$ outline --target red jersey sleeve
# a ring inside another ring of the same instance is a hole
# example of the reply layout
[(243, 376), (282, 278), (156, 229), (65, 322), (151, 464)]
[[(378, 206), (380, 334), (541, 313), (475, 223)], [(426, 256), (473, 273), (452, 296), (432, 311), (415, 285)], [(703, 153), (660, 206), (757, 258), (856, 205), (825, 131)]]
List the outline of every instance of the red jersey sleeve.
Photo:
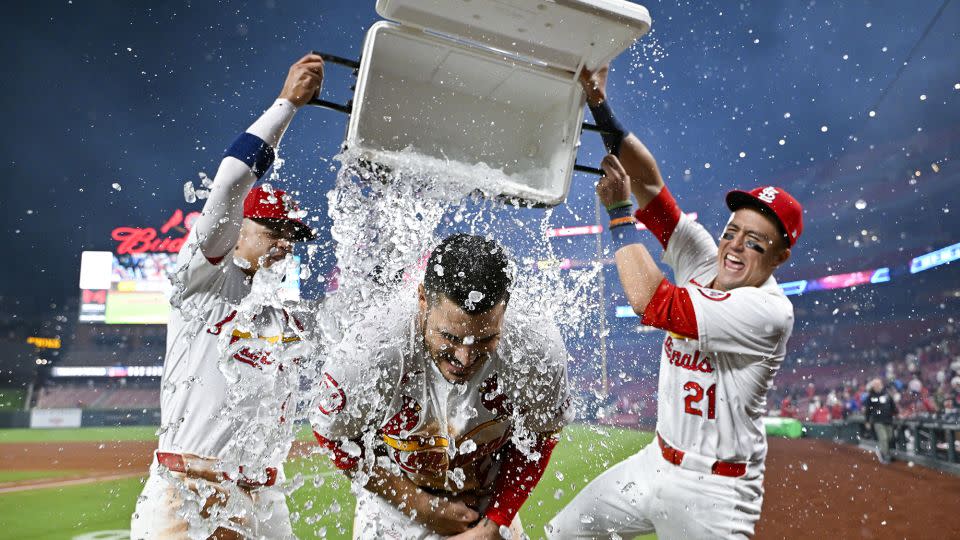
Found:
[(688, 338), (699, 339), (697, 321), (693, 302), (687, 289), (672, 284), (668, 279), (664, 278), (643, 313), (642, 324), (662, 329)]
[(558, 440), (552, 435), (540, 435), (532, 450), (539, 453), (539, 459), (531, 460), (511, 442), (507, 446), (503, 464), (495, 481), (494, 491), (485, 516), (499, 525), (509, 527), (515, 517), (541, 478), (548, 464), (553, 450)]
[(645, 207), (634, 212), (636, 219), (645, 225), (657, 238), (665, 250), (670, 238), (680, 219), (681, 211), (676, 201), (665, 185), (655, 198), (648, 203)]
[(328, 439), (316, 431), (314, 431), (314, 435), (321, 447), (331, 452), (331, 458), (335, 466), (341, 470), (349, 470), (356, 466), (362, 458), (362, 446), (360, 456), (352, 456), (342, 449), (341, 443)]

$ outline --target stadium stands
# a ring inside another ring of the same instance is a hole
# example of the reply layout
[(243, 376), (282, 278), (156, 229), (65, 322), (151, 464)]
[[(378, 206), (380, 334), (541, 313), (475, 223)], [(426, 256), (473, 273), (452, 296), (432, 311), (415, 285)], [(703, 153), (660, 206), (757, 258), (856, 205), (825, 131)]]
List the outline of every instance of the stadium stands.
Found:
[[(866, 393), (866, 386), (874, 377), (892, 385), (901, 418), (922, 417), (954, 417), (960, 414), (960, 327), (949, 319), (944, 321), (926, 321), (922, 325), (938, 329), (932, 336), (910, 340), (902, 338), (921, 335), (910, 331), (910, 321), (891, 322), (891, 328), (900, 328), (898, 346), (888, 344), (862, 347), (828, 347), (826, 354), (803, 357), (808, 348), (802, 343), (797, 354), (788, 361), (776, 379), (776, 386), (768, 397), (768, 407), (772, 415), (789, 416), (820, 423), (841, 419), (852, 413), (861, 412)], [(822, 328), (810, 330), (825, 335), (831, 332)]]
[(71, 342), (66, 348), (58, 365), (63, 366), (102, 366), (121, 365), (134, 366), (162, 364), (165, 352), (165, 327), (156, 325), (97, 325), (77, 324)]
[(118, 409), (139, 409), (144, 408), (151, 409), (160, 407), (160, 390), (158, 384), (148, 385), (127, 386), (119, 383), (109, 382), (95, 382), (91, 380), (83, 384), (53, 384), (40, 389), (35, 405), (36, 408), (72, 408), (113, 410)]

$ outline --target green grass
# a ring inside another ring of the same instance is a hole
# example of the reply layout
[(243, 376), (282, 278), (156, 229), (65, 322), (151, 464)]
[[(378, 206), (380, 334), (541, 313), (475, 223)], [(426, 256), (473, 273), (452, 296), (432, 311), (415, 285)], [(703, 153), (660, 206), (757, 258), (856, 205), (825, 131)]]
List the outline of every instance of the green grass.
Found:
[(79, 470), (26, 470), (4, 471), (0, 470), (0, 483), (9, 482), (13, 482), (51, 478), (58, 478), (82, 476), (85, 474), (85, 471)]
[(50, 488), (4, 494), (0, 494), (0, 538), (41, 540), (55, 540), (70, 539), (79, 534), (109, 530), (129, 530), (130, 516), (142, 487), (142, 479), (135, 478), (59, 488)]
[[(67, 539), (84, 532), (126, 529), (142, 484), (142, 479), (129, 479), (62, 488), (48, 488), (25, 492), (0, 494), (0, 538), (35, 539)], [(565, 430), (547, 471), (521, 512), (525, 530), (533, 538), (540, 538), (545, 524), (590, 480), (607, 468), (638, 451), (652, 439), (651, 433), (573, 426)], [(350, 538), (355, 500), (349, 491), (349, 484), (344, 476), (332, 468), (321, 455), (288, 462), (286, 470), (289, 479), (298, 473), (304, 476), (304, 486), (293, 494), (289, 503), (294, 519), (295, 533), (301, 538), (312, 538), (324, 530), (327, 538)], [(89, 440), (132, 440), (111, 438), (101, 434)]]
[[(0, 429), (0, 444), (9, 443), (52, 442), (98, 442), (121, 441), (148, 441), (157, 439), (156, 432), (158, 428), (154, 426), (125, 426), (121, 427), (41, 429), (17, 428), (13, 429)], [(309, 426), (303, 426), (297, 430), (296, 439), (304, 441), (313, 441), (314, 437)]]
[(0, 391), (0, 411), (13, 411), (22, 409), (26, 393), (24, 389), (14, 388), (2, 388)]
[(21, 428), (13, 429), (0, 429), (0, 444), (15, 443), (58, 442), (97, 442), (120, 441), (148, 441), (157, 439), (156, 432), (157, 428), (152, 426), (125, 426), (121, 427), (72, 428), (38, 429)]

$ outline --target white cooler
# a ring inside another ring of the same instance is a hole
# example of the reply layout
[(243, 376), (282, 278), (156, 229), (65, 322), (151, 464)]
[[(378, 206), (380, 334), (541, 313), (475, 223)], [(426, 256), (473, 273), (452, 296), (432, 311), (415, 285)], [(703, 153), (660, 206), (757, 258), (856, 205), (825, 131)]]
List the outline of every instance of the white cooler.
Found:
[(584, 97), (576, 76), (583, 67), (594, 69), (611, 60), (649, 30), (651, 20), (644, 6), (621, 0), (378, 0), (376, 10), (381, 16), (396, 22), (378, 21), (367, 31), (345, 143), (371, 162), (397, 169), (410, 161), (405, 151), (427, 156), (417, 162), (417, 169), (441, 176), (455, 170), (459, 181), (474, 185), (488, 196), (502, 196), (547, 207), (564, 202), (573, 173), (582, 120)]

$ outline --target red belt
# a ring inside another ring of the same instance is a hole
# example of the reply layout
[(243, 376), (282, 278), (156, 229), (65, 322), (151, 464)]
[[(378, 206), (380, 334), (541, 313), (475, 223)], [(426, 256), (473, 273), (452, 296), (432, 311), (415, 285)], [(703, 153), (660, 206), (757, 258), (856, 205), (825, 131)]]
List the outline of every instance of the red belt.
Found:
[[(215, 471), (212, 466), (217, 460), (189, 455), (156, 451), (157, 462), (171, 471), (185, 474), (189, 476), (194, 476), (215, 482), (230, 481), (231, 479), (226, 473)], [(267, 478), (264, 482), (253, 481), (243, 476), (236, 481), (238, 485), (248, 488), (274, 486), (278, 473), (278, 468), (269, 467), (265, 470)], [(239, 466), (239, 471), (242, 476), (243, 467)], [(198, 466), (188, 466), (189, 463)]]
[[(711, 465), (711, 473), (717, 475), (729, 477), (738, 477), (743, 476), (746, 472), (746, 464), (742, 463), (721, 461), (717, 460)], [(658, 433), (657, 437), (663, 458), (667, 461), (679, 467), (683, 460), (685, 453), (682, 451), (671, 447), (665, 443)]]

